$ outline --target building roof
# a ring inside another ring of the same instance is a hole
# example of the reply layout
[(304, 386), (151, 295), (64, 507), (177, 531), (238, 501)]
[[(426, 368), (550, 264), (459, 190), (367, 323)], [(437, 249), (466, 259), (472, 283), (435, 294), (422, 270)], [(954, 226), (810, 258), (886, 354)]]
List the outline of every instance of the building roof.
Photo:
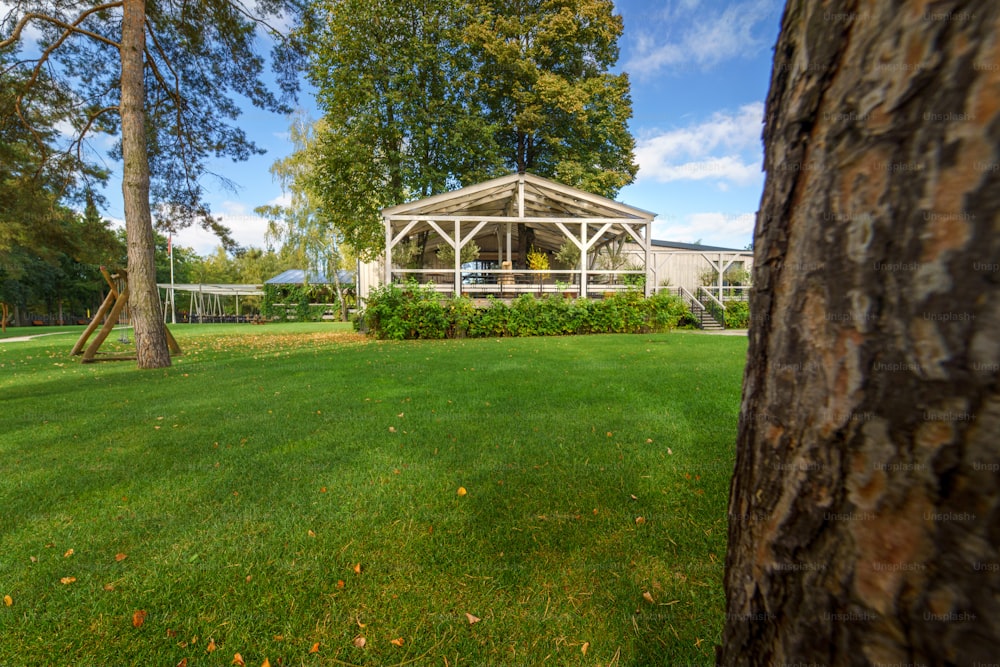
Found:
[(752, 254), (751, 250), (720, 247), (692, 243), (688, 243), (660, 240), (653, 239), (650, 244), (654, 247), (666, 248), (680, 250), (711, 252), (726, 252)]
[[(326, 276), (321, 272), (310, 271), (299, 269), (289, 269), (266, 281), (265, 284), (279, 285), (284, 284), (332, 284), (334, 281)], [(337, 273), (338, 280), (342, 284), (354, 284), (354, 272), (341, 269)]]

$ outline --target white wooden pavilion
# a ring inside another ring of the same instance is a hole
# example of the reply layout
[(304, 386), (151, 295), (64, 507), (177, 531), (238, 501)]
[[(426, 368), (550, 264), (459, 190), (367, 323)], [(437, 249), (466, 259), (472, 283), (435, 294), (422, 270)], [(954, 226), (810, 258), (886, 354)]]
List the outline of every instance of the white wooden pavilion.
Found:
[[(530, 174), (514, 174), (382, 210), (385, 231), (385, 254), (375, 272), (370, 265), (359, 272), (361, 295), (366, 296), (374, 279), (380, 283), (403, 282), (414, 279), (443, 292), (506, 296), (527, 292), (569, 292), (583, 297), (645, 283), (651, 248), (651, 224), (656, 214)], [(636, 244), (641, 260), (626, 266), (612, 266), (599, 260), (629, 242)], [(531, 249), (548, 255), (551, 267), (546, 270), (528, 268), (527, 253)], [(572, 266), (558, 261), (556, 255), (569, 244), (576, 247), (582, 260)], [(463, 263), (462, 249), (474, 241), (479, 250), (477, 258)], [(402, 248), (409, 250), (405, 264), (398, 259)]]

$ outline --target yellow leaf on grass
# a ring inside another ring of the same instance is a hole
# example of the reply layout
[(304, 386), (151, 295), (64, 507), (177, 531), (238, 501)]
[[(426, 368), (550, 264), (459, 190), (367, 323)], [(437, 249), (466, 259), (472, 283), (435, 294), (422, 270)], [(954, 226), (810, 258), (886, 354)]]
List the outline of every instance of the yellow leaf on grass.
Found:
[(466, 616), (470, 625), (480, 622), (481, 619), (469, 613), (465, 613)]
[(320, 652), (319, 651), (320, 643), (316, 642), (311, 648), (309, 652), (311, 654)]
[(308, 536), (311, 537), (316, 537), (316, 534), (312, 529), (308, 530)]
[(206, 648), (206, 652), (210, 653), (214, 652), (217, 648), (215, 641), (214, 643), (214, 638), (210, 638), (209, 642)]
[(353, 570), (355, 574), (360, 575), (362, 569), (361, 564), (360, 562), (353, 566)]
[(586, 655), (590, 645), (589, 642), (584, 642), (582, 646), (581, 647), (581, 651), (583, 655)]
[(189, 658), (185, 657), (178, 663), (177, 663), (176, 667), (187, 667), (188, 663), (188, 659)]
[(396, 431), (395, 427), (391, 426), (389, 428), (389, 432), (391, 433), (395, 433)]
[(9, 607), (13, 605), (13, 601), (11, 596), (9, 595), (5, 595), (3, 599), (4, 601), (5, 606)]
[(77, 578), (69, 576), (68, 577), (64, 577), (60, 579), (60, 582), (65, 585), (71, 584), (75, 582)]
[(120, 562), (124, 560), (128, 557), (125, 553), (117, 553), (115, 557), (115, 562)]
[(236, 653), (231, 664), (236, 665), (239, 667), (245, 667), (245, 662), (240, 653)]
[(646, 521), (644, 517), (640, 516), (635, 518), (635, 522), (637, 525), (641, 525), (645, 523)]
[(463, 496), (467, 495), (467, 490), (463, 487), (459, 487), (457, 491), (457, 495), (459, 496)]
[(651, 604), (654, 603), (654, 599), (650, 592), (646, 591), (647, 592), (643, 592), (642, 596), (644, 600)]
[(261, 666), (262, 667), (271, 667), (268, 657), (267, 659), (266, 656)]
[(390, 643), (398, 647), (402, 647), (404, 644), (404, 639), (401, 637), (394, 639), (390, 640)]
[(111, 583), (106, 583), (108, 584), (104, 584), (103, 589), (106, 591), (114, 591), (115, 589), (114, 585)]
[(74, 549), (70, 548), (64, 554), (64, 558), (68, 558), (74, 554)]

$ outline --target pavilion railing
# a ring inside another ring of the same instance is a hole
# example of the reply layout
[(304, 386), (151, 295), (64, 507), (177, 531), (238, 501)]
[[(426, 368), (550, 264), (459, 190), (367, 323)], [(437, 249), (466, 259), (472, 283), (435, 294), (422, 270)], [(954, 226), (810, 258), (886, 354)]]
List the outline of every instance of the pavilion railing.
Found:
[[(584, 272), (580, 270), (549, 269), (545, 270), (515, 269), (462, 269), (460, 282), (462, 293), (473, 294), (565, 293), (577, 295), (581, 293), (581, 282)], [(599, 295), (603, 293), (631, 289), (643, 289), (646, 274), (644, 270), (595, 270), (586, 271), (588, 295)], [(444, 269), (394, 269), (393, 274), (394, 281), (401, 283), (414, 279), (421, 284), (430, 284), (440, 291), (450, 293), (454, 291), (455, 273)]]

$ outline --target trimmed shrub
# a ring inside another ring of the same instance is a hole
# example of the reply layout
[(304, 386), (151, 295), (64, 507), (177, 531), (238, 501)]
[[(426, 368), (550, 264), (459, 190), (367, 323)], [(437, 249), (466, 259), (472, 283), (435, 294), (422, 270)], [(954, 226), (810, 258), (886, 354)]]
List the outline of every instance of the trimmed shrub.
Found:
[(554, 294), (540, 299), (524, 293), (509, 304), (491, 297), (488, 308), (476, 308), (470, 299), (464, 297), (450, 298), (443, 297), (432, 289), (409, 283), (403, 286), (388, 285), (375, 290), (369, 297), (360, 319), (369, 335), (383, 339), (423, 339), (473, 337), (536, 336), (599, 333), (632, 333), (668, 331), (679, 326), (689, 326), (694, 320), (685, 302), (676, 296), (663, 292), (646, 299), (638, 290), (621, 292), (600, 300), (568, 299)]
[(727, 301), (724, 315), (726, 328), (738, 328), (740, 329), (749, 327), (750, 315), (749, 304), (744, 301)]

